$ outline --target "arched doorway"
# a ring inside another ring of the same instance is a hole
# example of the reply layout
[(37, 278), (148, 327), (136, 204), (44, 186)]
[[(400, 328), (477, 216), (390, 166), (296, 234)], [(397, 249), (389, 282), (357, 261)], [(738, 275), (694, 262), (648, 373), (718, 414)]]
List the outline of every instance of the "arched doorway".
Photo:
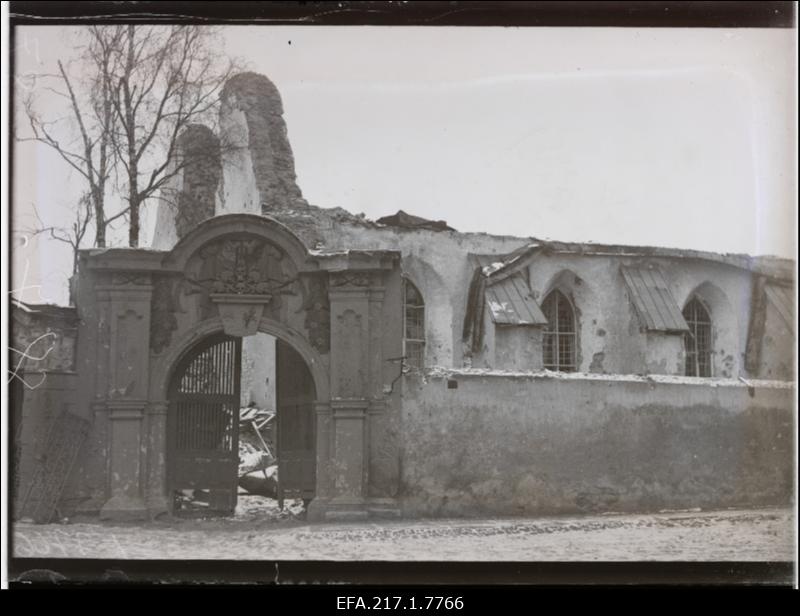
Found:
[[(219, 332), (208, 335), (189, 349), (177, 363), (169, 381), (169, 400), (167, 416), (167, 480), (168, 500), (173, 514), (231, 515), (235, 510), (238, 498), (240, 461), (239, 434), (243, 408), (241, 392), (242, 366), (242, 339)], [(273, 448), (277, 470), (276, 498), (282, 508), (284, 498), (301, 498), (307, 504), (316, 494), (316, 438), (314, 405), (317, 393), (312, 373), (302, 355), (288, 342), (276, 337), (274, 363), (270, 368), (275, 384), (275, 426)]]

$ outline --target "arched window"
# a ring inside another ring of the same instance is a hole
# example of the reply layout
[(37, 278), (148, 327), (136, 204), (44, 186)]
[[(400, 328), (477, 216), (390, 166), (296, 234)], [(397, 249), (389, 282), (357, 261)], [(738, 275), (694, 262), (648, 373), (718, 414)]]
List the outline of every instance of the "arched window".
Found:
[(689, 327), (689, 331), (685, 335), (685, 352), (686, 356), (685, 375), (690, 376), (711, 377), (711, 320), (708, 312), (704, 305), (695, 297), (688, 302), (683, 311), (683, 315)]
[(403, 339), (403, 355), (405, 359), (405, 367), (414, 370), (421, 370), (424, 366), (425, 334), (425, 305), (421, 294), (414, 284), (404, 277), (403, 285), (404, 322)]
[(554, 289), (547, 297), (541, 306), (548, 323), (547, 327), (544, 333), (543, 344), (544, 355), (543, 362), (544, 368), (555, 371), (571, 372), (577, 370), (576, 353), (576, 322), (572, 305), (565, 295)]

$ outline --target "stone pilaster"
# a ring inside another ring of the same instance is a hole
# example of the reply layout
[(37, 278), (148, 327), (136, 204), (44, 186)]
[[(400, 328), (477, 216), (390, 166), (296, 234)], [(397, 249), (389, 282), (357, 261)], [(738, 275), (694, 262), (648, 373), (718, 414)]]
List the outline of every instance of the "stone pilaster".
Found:
[(90, 431), (86, 445), (89, 450), (89, 465), (91, 475), (89, 479), (90, 493), (91, 498), (77, 508), (82, 512), (94, 514), (100, 511), (109, 498), (109, 446), (110, 442), (108, 414), (105, 401), (97, 401), (91, 402), (90, 409), (94, 428)]
[(373, 400), (383, 398), (383, 337), (382, 318), (385, 290), (382, 285), (374, 284), (370, 287), (368, 296), (369, 306), (370, 332), (369, 341), (369, 397)]
[(334, 434), (331, 407), (329, 402), (318, 402), (314, 405), (316, 421), (316, 494), (308, 508), (308, 521), (324, 521), (331, 497), (334, 493), (332, 482), (332, 461), (333, 439)]
[(331, 499), (326, 516), (327, 519), (365, 519), (368, 515), (366, 504), (367, 488), (368, 454), (366, 414), (369, 402), (363, 399), (337, 399), (331, 401), (334, 440), (332, 453), (334, 476), (334, 487), (335, 496)]
[(151, 517), (169, 511), (169, 505), (165, 491), (166, 479), (166, 442), (168, 401), (149, 402), (145, 410), (147, 425), (147, 480), (145, 494), (146, 505)]
[(101, 510), (101, 518), (118, 520), (141, 519), (148, 514), (143, 497), (142, 422), (144, 416), (145, 400), (110, 400), (107, 405), (110, 437), (110, 497)]
[(147, 482), (146, 457), (144, 453), (147, 434), (143, 420), (148, 390), (150, 311), (152, 288), (149, 275), (135, 272), (121, 272), (113, 274), (111, 283), (97, 288), (99, 297), (108, 304), (108, 365), (104, 368), (101, 381), (105, 383), (104, 391), (108, 425), (109, 476), (108, 481), (110, 498), (101, 508), (101, 517), (107, 519), (140, 519), (148, 515), (144, 499)]
[(370, 383), (370, 298), (371, 273), (363, 271), (344, 271), (331, 274), (329, 297), (331, 305), (331, 481), (333, 492), (326, 515), (328, 519), (361, 519), (367, 516), (365, 500), (366, 495), (368, 457), (366, 411), (369, 405)]

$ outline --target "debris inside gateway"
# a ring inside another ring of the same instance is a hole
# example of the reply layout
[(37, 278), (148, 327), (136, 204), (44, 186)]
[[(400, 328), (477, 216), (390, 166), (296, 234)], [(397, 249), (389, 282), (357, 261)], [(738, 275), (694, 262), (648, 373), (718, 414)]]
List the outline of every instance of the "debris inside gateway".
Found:
[[(278, 515), (285, 512), (295, 517), (302, 516), (306, 510), (302, 499), (290, 499), (289, 503), (279, 493), (277, 448), (276, 443), (276, 411), (251, 405), (239, 409), (239, 437), (238, 496), (234, 516), (253, 513), (258, 510), (266, 517)], [(212, 495), (207, 488), (176, 490), (174, 512), (178, 515), (190, 517), (204, 517), (208, 515), (220, 515), (211, 509)]]

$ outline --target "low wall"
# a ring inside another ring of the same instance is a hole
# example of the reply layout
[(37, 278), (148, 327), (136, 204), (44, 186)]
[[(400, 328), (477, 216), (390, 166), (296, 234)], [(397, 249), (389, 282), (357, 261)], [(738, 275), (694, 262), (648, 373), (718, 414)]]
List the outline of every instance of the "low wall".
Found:
[(400, 498), (406, 515), (458, 516), (479, 515), (518, 515), (618, 511), (653, 511), (668, 509), (789, 504), (793, 484), (794, 384), (758, 381), (750, 388), (742, 382), (671, 377), (486, 373), (480, 370), (437, 371), (423, 379), (406, 378), (404, 386)]
[[(15, 508), (20, 506), (43, 460), (48, 453), (46, 448), (52, 425), (62, 412), (74, 410), (77, 375), (72, 371), (27, 371), (18, 376), (34, 387), (19, 388), (17, 394), (22, 398), (13, 402), (21, 404), (21, 422), (15, 435), (14, 462), (14, 502)], [(74, 481), (69, 481), (63, 492), (63, 499), (68, 500), (75, 494)]]

